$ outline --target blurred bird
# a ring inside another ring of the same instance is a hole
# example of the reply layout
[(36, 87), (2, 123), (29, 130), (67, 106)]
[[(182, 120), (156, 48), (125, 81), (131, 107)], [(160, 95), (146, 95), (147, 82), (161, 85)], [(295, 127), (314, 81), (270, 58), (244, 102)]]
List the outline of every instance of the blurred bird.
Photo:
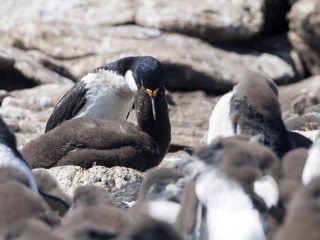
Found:
[(135, 219), (138, 219), (146, 217), (150, 217), (159, 220), (167, 222), (173, 224), (176, 220), (181, 207), (180, 205), (181, 197), (182, 193), (187, 181), (186, 177), (184, 173), (175, 169), (170, 168), (158, 167), (159, 168), (154, 168), (147, 171), (139, 192), (139, 196), (136, 202), (129, 210), (130, 215)]
[(298, 133), (287, 131), (284, 123), (282, 119), (280, 104), (278, 100), (278, 89), (274, 82), (266, 76), (253, 71), (249, 71), (245, 78), (240, 81), (234, 88), (232, 92), (228, 93), (221, 98), (211, 114), (207, 142), (208, 144), (218, 136), (226, 137), (241, 134), (252, 136), (259, 135), (259, 142), (269, 147), (281, 158), (287, 152), (294, 148), (299, 147), (309, 148), (312, 143), (309, 139)]
[(18, 240), (16, 239), (23, 240), (44, 240), (42, 239), (51, 240), (65, 240), (69, 239), (67, 238), (60, 233), (54, 232), (53, 228), (52, 228), (42, 221), (32, 218), (27, 220), (21, 221), (19, 221), (15, 224), (7, 229), (3, 235), (3, 240)]
[(292, 150), (285, 155), (281, 160), (282, 164), (282, 176), (279, 183), (280, 193), (280, 197), (282, 202), (286, 208), (290, 202), (294, 195), (296, 191), (302, 184), (302, 174), (308, 155), (308, 149), (302, 148), (298, 148)]
[(28, 165), (23, 158), (19, 152), (16, 147), (16, 139), (13, 133), (11, 132), (6, 124), (0, 116), (0, 167), (7, 167), (9, 166), (14, 167), (18, 169), (24, 173), (27, 176), (29, 183), (30, 188), (35, 192), (38, 193), (38, 190), (36, 182), (32, 173)]
[(62, 220), (58, 230), (73, 239), (78, 239), (74, 236), (84, 236), (90, 232), (93, 234), (105, 236), (115, 236), (126, 229), (132, 222), (132, 221), (129, 215), (114, 206), (111, 198), (106, 188), (90, 185), (86, 186), (81, 186), (76, 189), (74, 193), (73, 203), (70, 209)]
[[(195, 181), (195, 192), (201, 204), (205, 207), (206, 211), (203, 225), (207, 227), (202, 228), (201, 235), (208, 235), (208, 239), (265, 239), (267, 234), (271, 234), (264, 228), (268, 219), (262, 220), (265, 213), (278, 206), (279, 196), (279, 192), (276, 180), (280, 162), (276, 155), (269, 149), (257, 143), (249, 142), (247, 137), (237, 136), (223, 139), (217, 139), (207, 146), (197, 150), (194, 155), (189, 158), (177, 162), (177, 168), (183, 171)], [(277, 212), (274, 217), (283, 216)]]
[(0, 192), (2, 193), (0, 199), (0, 236), (6, 230), (14, 224), (21, 220), (25, 220), (33, 218), (38, 219), (46, 223), (51, 226), (56, 226), (59, 222), (60, 219), (57, 213), (52, 211), (49, 206), (40, 195), (37, 194), (29, 188), (17, 181), (8, 181), (0, 184)]
[(301, 187), (294, 196), (288, 208), (288, 210), (284, 220), (284, 222), (274, 238), (276, 240), (299, 240), (303, 239), (314, 240), (320, 239), (320, 231), (319, 227), (320, 221), (320, 203), (319, 199), (320, 195), (320, 177), (316, 176), (305, 186)]

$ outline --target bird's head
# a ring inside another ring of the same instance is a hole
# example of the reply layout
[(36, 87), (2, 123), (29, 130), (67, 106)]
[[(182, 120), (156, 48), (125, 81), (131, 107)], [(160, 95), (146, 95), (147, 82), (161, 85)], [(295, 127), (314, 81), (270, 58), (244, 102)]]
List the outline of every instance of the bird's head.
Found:
[(155, 105), (156, 97), (160, 87), (164, 84), (164, 69), (160, 62), (156, 59), (150, 56), (143, 56), (141, 57), (137, 57), (139, 58), (135, 65), (134, 64), (133, 73), (133, 77), (135, 80), (138, 88), (142, 88), (146, 90), (150, 97), (152, 104), (152, 109), (154, 120), (156, 119), (156, 112)]

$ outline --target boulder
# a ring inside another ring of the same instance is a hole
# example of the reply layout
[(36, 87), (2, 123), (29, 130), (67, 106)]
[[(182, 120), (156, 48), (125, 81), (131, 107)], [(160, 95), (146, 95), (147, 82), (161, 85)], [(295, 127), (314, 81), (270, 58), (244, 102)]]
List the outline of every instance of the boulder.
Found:
[(0, 45), (0, 51), (7, 56), (7, 58), (12, 59), (11, 62), (12, 62), (11, 66), (4, 69), (0, 70), (0, 88), (5, 89), (11, 91), (17, 89), (30, 88), (41, 84), (54, 83), (64, 83), (68, 84), (72, 83), (72, 81), (47, 68), (40, 63), (34, 58), (26, 51), (6, 45)]
[(290, 29), (288, 34), (290, 41), (303, 60), (309, 72), (313, 75), (320, 74), (320, 47), (319, 43), (320, 39), (320, 2), (317, 0), (298, 0), (292, 7), (288, 16)]
[(292, 84), (279, 87), (279, 99), (282, 109), (282, 113), (284, 120), (292, 116), (302, 113), (304, 109), (312, 105), (316, 104), (320, 102), (320, 98), (319, 94), (320, 90), (320, 77), (319, 75), (313, 76), (299, 82)]
[(16, 61), (12, 58), (1, 52), (0, 55), (0, 71), (3, 71), (1, 70), (12, 68), (15, 62)]
[(6, 53), (1, 51), (0, 54), (0, 89), (4, 90), (8, 90), (21, 89), (35, 86), (37, 84), (36, 83), (26, 77), (18, 70), (14, 67), (14, 66), (16, 62), (14, 58), (14, 56), (10, 56), (10, 54), (6, 54)]
[(2, 101), (2, 104), (0, 110), (0, 115), (16, 135), (18, 148), (19, 149), (29, 141), (43, 133), (48, 119), (54, 107), (69, 88), (70, 89), (74, 83), (70, 83), (62, 85), (56, 84), (45, 84), (33, 88), (8, 92)]
[(95, 166), (88, 169), (84, 169), (78, 166), (66, 166), (54, 167), (46, 170), (53, 175), (59, 184), (62, 190), (69, 195), (72, 196), (74, 191), (78, 186), (87, 185), (94, 185), (106, 188), (110, 192), (114, 191), (121, 188), (130, 183), (141, 183), (143, 178), (143, 173), (136, 170), (130, 168), (120, 167), (115, 167), (109, 168), (102, 166)]
[(27, 1), (19, 0), (6, 0), (1, 1), (0, 16), (0, 30), (7, 30), (14, 26), (16, 23), (30, 21), (46, 22), (55, 21), (63, 22), (65, 25), (76, 24), (85, 25), (89, 27), (112, 25), (118, 25), (133, 22), (134, 18), (134, 0), (125, 0), (121, 1), (115, 0), (109, 0), (105, 2), (97, 0), (84, 0), (80, 2), (76, 0), (65, 1), (61, 0), (54, 1), (38, 0), (31, 0)]
[(103, 28), (88, 29), (83, 26), (71, 26), (61, 23), (47, 23), (27, 22), (16, 26), (11, 30), (12, 44), (23, 49), (36, 49), (49, 57), (47, 61), (53, 58), (57, 60), (52, 64), (57, 66), (58, 61), (60, 67), (68, 70), (73, 79), (77, 79), (92, 69), (125, 56), (136, 55), (152, 55), (161, 61), (166, 69), (166, 87), (171, 90), (203, 90), (210, 93), (217, 94), (224, 93), (232, 89), (234, 83), (238, 82), (244, 75), (247, 69), (263, 72), (273, 78), (275, 82), (281, 84), (299, 80), (304, 73), (299, 72), (299, 61), (293, 61), (287, 50), (287, 58), (263, 51), (253, 50), (249, 48), (230, 47), (223, 49), (214, 46), (195, 38), (173, 33), (168, 33), (157, 30), (131, 25)]
[(275, 80), (278, 85), (287, 84), (296, 81), (304, 79), (306, 74), (304, 65), (297, 52), (292, 46), (290, 42), (286, 33), (282, 33), (280, 34), (276, 34), (274, 35), (257, 37), (249, 41), (248, 44), (250, 47), (256, 51), (261, 52), (267, 53), (273, 56), (277, 56), (278, 57), (287, 63), (291, 66), (294, 73), (294, 77), (287, 75), (287, 77), (281, 77), (282, 81), (278, 80), (280, 75), (283, 74), (279, 70), (283, 68), (278, 68), (274, 67), (268, 71), (267, 70), (263, 71), (270, 77)]
[[(189, 0), (178, 1), (162, 0), (152, 0), (146, 1), (142, 0), (138, 0), (136, 4), (136, 9), (135, 22), (139, 25), (171, 32), (176, 32), (197, 37), (209, 42), (226, 41), (233, 42), (246, 40), (262, 32), (267, 25), (273, 25), (273, 29), (279, 27), (279, 17), (284, 22), (282, 9), (285, 1), (273, 0), (269, 1), (263, 0), (244, 0), (236, 1), (214, 0), (201, 0), (197, 1)], [(277, 20), (277, 24), (273, 23)]]
[(203, 92), (197, 91), (196, 92), (182, 93), (172, 93), (172, 99), (175, 104), (168, 109), (170, 110), (169, 114), (172, 127), (171, 148), (173, 152), (177, 149), (180, 149), (187, 146), (198, 147), (202, 146), (206, 144), (207, 133), (209, 124), (209, 119), (212, 111), (219, 98), (220, 97), (208, 96)]

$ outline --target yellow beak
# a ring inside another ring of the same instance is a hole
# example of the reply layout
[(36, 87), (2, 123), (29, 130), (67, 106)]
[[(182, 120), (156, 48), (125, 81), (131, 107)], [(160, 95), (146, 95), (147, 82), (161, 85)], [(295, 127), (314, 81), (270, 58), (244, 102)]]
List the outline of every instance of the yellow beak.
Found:
[(150, 97), (152, 105), (152, 111), (154, 120), (156, 120), (156, 115), (155, 102), (155, 98), (159, 90), (160, 89), (156, 89), (153, 91), (149, 89), (146, 89), (146, 90), (148, 93)]

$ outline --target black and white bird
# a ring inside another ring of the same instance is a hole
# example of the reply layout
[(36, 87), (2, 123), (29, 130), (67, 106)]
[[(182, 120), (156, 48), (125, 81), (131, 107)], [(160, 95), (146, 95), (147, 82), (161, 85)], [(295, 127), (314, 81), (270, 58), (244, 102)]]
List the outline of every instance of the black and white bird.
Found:
[(279, 192), (276, 180), (277, 172), (280, 162), (276, 155), (269, 149), (261, 145), (254, 142), (250, 142), (239, 136), (222, 139), (217, 139), (207, 146), (198, 150), (195, 154), (188, 159), (183, 159), (176, 162), (176, 167), (183, 171), (195, 181), (195, 191), (199, 201), (206, 209), (201, 229), (200, 236), (209, 236), (205, 239), (265, 239), (267, 234), (271, 234), (264, 228), (268, 225), (262, 217), (262, 213), (268, 211), (277, 206), (279, 199)]
[(59, 195), (56, 195), (57, 192), (50, 192), (42, 186), (46, 185), (46, 181), (40, 180), (40, 188), (35, 176), (31, 170), (29, 166), (16, 147), (16, 139), (13, 133), (9, 129), (1, 117), (0, 120), (0, 179), (2, 183), (12, 181), (12, 180), (25, 185), (31, 188), (35, 194), (39, 195), (44, 199), (51, 209), (56, 210), (60, 212), (64, 212), (68, 210), (68, 205), (66, 201), (62, 199)]
[(0, 118), (0, 167), (12, 167), (16, 168), (22, 172), (27, 176), (29, 183), (30, 188), (35, 192), (38, 193), (38, 190), (36, 182), (31, 170), (28, 165), (25, 161), (16, 147), (16, 139), (14, 135), (9, 129), (5, 122), (4, 122), (2, 118)]
[(125, 212), (115, 207), (109, 194), (107, 189), (93, 185), (81, 186), (74, 191), (73, 203), (70, 209), (62, 220), (58, 231), (63, 232), (71, 239), (79, 239), (74, 236), (84, 236), (91, 232), (93, 235), (106, 234), (115, 235), (123, 231), (132, 223), (130, 216)]
[(284, 222), (274, 238), (272, 239), (279, 240), (300, 240), (306, 238), (309, 240), (315, 240), (320, 239), (320, 231), (319, 227), (320, 221), (320, 203), (319, 199), (320, 195), (320, 177), (316, 176), (305, 186), (298, 189), (291, 202), (284, 220)]
[[(250, 135), (258, 134), (257, 126), (263, 127), (263, 124), (253, 122), (258, 120), (263, 121), (265, 118), (274, 116), (274, 118), (278, 118), (281, 111), (277, 98), (278, 96), (278, 89), (276, 85), (271, 79), (264, 75), (252, 71), (248, 71), (247, 75), (236, 85), (231, 92), (227, 93), (221, 97), (215, 106), (211, 114), (210, 118), (207, 142), (209, 145), (216, 137), (228, 137), (237, 134), (243, 134), (252, 128), (255, 133)], [(243, 119), (241, 123), (237, 123), (233, 116), (240, 108), (247, 114), (248, 112), (252, 113), (245, 117), (248, 119)], [(259, 115), (261, 119), (253, 119), (255, 115)]]
[(56, 106), (47, 123), (45, 133), (56, 127), (66, 120), (82, 117), (88, 117), (99, 118), (108, 120), (125, 121), (133, 105), (134, 97), (137, 95), (138, 89), (143, 88), (149, 94), (152, 104), (154, 118), (156, 118), (156, 111), (154, 105), (154, 100), (160, 87), (163, 83), (164, 74), (164, 70), (160, 62), (150, 56), (138, 56), (134, 57), (126, 57), (97, 68), (91, 71), (81, 78), (62, 98)]
[(157, 112), (157, 117), (154, 121), (152, 110), (152, 105), (149, 94), (142, 88), (138, 89), (138, 94), (135, 100), (138, 126), (126, 121), (120, 122), (94, 118), (79, 118), (66, 121), (59, 126), (31, 141), (22, 148), (21, 153), (32, 168), (42, 167), (47, 168), (59, 165), (75, 165), (90, 169), (94, 164), (110, 167), (115, 166), (123, 166), (133, 168), (142, 171), (157, 166), (161, 162), (168, 150), (171, 138), (171, 129), (164, 86), (161, 86), (155, 98), (155, 102), (154, 106)]
[(288, 131), (282, 119), (281, 107), (278, 98), (278, 90), (273, 80), (257, 72), (249, 71), (245, 78), (240, 81), (234, 88), (232, 92), (228, 93), (221, 98), (214, 109), (210, 118), (209, 128), (207, 142), (208, 144), (219, 136), (225, 137), (240, 134), (251, 136), (260, 135), (260, 143), (269, 147), (280, 157), (292, 149), (298, 147), (303, 147), (308, 148), (312, 143), (309, 139), (298, 133)]
[(134, 219), (139, 219), (143, 218), (148, 217), (166, 222), (172, 224), (176, 221), (178, 215), (181, 208), (181, 198), (184, 188), (188, 181), (185, 174), (179, 170), (170, 168), (158, 167), (159, 168), (154, 168), (147, 171), (139, 192), (139, 196), (134, 205), (129, 209), (129, 213), (133, 216)]

